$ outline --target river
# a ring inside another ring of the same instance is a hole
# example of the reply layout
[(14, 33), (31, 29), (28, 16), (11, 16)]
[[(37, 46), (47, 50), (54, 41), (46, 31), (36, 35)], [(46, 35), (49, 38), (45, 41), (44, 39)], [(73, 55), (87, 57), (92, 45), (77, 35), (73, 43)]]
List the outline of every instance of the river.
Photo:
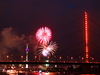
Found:
[(32, 74), (9, 74), (12, 75), (100, 75), (100, 74), (63, 74), (51, 73), (34, 73)]

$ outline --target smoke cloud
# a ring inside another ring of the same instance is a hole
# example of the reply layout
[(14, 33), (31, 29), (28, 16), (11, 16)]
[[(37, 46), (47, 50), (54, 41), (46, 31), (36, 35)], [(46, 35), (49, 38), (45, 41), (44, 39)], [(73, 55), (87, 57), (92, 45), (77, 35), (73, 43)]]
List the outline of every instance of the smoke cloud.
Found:
[[(8, 27), (10, 28), (4, 28), (2, 32), (1, 30), (0, 37), (0, 55), (1, 53), (0, 59), (6, 59), (7, 54), (13, 50), (16, 50), (16, 49), (20, 51), (21, 52), (22, 52), (21, 48), (22, 50), (22, 45), (24, 42), (25, 35), (22, 35), (19, 37), (16, 32), (12, 27)], [(15, 52), (16, 52), (17, 51), (15, 51)]]
[(37, 50), (40, 45), (37, 41), (35, 37), (36, 36), (29, 36), (29, 42), (32, 47), (33, 47), (34, 55), (37, 55), (38, 53), (38, 51)]
[(29, 58), (30, 60), (34, 60), (34, 56), (38, 54), (38, 50), (37, 50), (39, 46), (39, 45), (34, 36), (32, 35), (25, 37), (27, 36), (23, 35), (18, 36), (18, 35), (14, 28), (10, 27), (8, 28), (4, 28), (0, 33), (0, 60), (6, 60), (7, 59), (7, 55), (11, 55), (9, 57), (9, 61), (10, 59), (13, 60), (13, 59), (17, 60), (22, 59), (19, 57), (23, 55), (24, 57), (24, 61), (25, 59), (25, 52), (26, 44), (29, 44)]

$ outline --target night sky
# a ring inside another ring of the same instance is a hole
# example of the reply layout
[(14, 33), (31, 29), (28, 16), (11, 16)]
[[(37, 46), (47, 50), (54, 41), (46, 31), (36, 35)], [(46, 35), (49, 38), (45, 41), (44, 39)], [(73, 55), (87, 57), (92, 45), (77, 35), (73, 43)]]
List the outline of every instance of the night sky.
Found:
[[(30, 35), (34, 37), (36, 32), (38, 28), (45, 26), (49, 27), (52, 31), (52, 41), (53, 41), (57, 42), (58, 46), (58, 49), (55, 54), (58, 58), (60, 56), (64, 57), (61, 59), (66, 60), (67, 56), (72, 57), (73, 57), (77, 60), (79, 57), (79, 56), (83, 57), (85, 56), (85, 52), (84, 35), (84, 14), (85, 10), (88, 14), (89, 30), (89, 53), (90, 57), (94, 57), (96, 61), (98, 61), (100, 60), (99, 56), (100, 50), (100, 1), (98, 0), (1, 0), (0, 3), (0, 42), (0, 52), (2, 53), (3, 50), (8, 51), (4, 54), (6, 55), (9, 54), (9, 53), (14, 55), (16, 53), (20, 55), (19, 53), (20, 49), (23, 55), (24, 53), (24, 45), (22, 45), (22, 42), (14, 41), (17, 39), (18, 40), (24, 37), (29, 37)], [(33, 57), (29, 59), (32, 59), (36, 55), (35, 51), (32, 48), (31, 51), (33, 50), (33, 54), (29, 54)], [(11, 34), (6, 36), (6, 34), (9, 34), (10, 32)], [(14, 39), (14, 35), (16, 38), (16, 39)], [(33, 45), (35, 48), (35, 43)], [(15, 36), (18, 36), (18, 39), (17, 37)], [(12, 37), (13, 39), (13, 40), (11, 39)], [(18, 46), (18, 48), (16, 48), (17, 46)], [(9, 41), (7, 40), (10, 39)], [(18, 45), (20, 45), (20, 48), (19, 46)], [(9, 35), (9, 39), (8, 37)], [(23, 48), (23, 52), (22, 50)], [(10, 27), (12, 28), (9, 28)]]

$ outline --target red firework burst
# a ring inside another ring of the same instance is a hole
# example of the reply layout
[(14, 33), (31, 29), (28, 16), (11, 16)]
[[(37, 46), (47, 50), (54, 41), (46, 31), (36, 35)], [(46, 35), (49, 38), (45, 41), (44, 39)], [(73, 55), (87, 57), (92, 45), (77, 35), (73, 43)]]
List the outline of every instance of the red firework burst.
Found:
[(47, 27), (43, 27), (39, 29), (38, 29), (36, 33), (36, 38), (38, 41), (39, 42), (41, 43), (39, 44), (46, 44), (50, 41), (52, 34), (51, 35), (51, 30)]

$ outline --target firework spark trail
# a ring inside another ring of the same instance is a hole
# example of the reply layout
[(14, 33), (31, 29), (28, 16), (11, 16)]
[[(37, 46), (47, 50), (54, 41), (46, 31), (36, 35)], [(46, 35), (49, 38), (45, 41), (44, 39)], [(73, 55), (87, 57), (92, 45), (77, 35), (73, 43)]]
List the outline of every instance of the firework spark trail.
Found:
[(42, 54), (44, 56), (49, 56), (54, 54), (58, 47), (56, 43), (57, 42), (52, 42), (52, 41), (46, 45), (43, 45), (39, 47), (41, 49), (39, 50), (40, 54)]
[(36, 33), (36, 38), (38, 41), (39, 42), (41, 43), (39, 44), (47, 44), (50, 40), (52, 36), (51, 30), (47, 27), (43, 27), (39, 29), (38, 29)]

